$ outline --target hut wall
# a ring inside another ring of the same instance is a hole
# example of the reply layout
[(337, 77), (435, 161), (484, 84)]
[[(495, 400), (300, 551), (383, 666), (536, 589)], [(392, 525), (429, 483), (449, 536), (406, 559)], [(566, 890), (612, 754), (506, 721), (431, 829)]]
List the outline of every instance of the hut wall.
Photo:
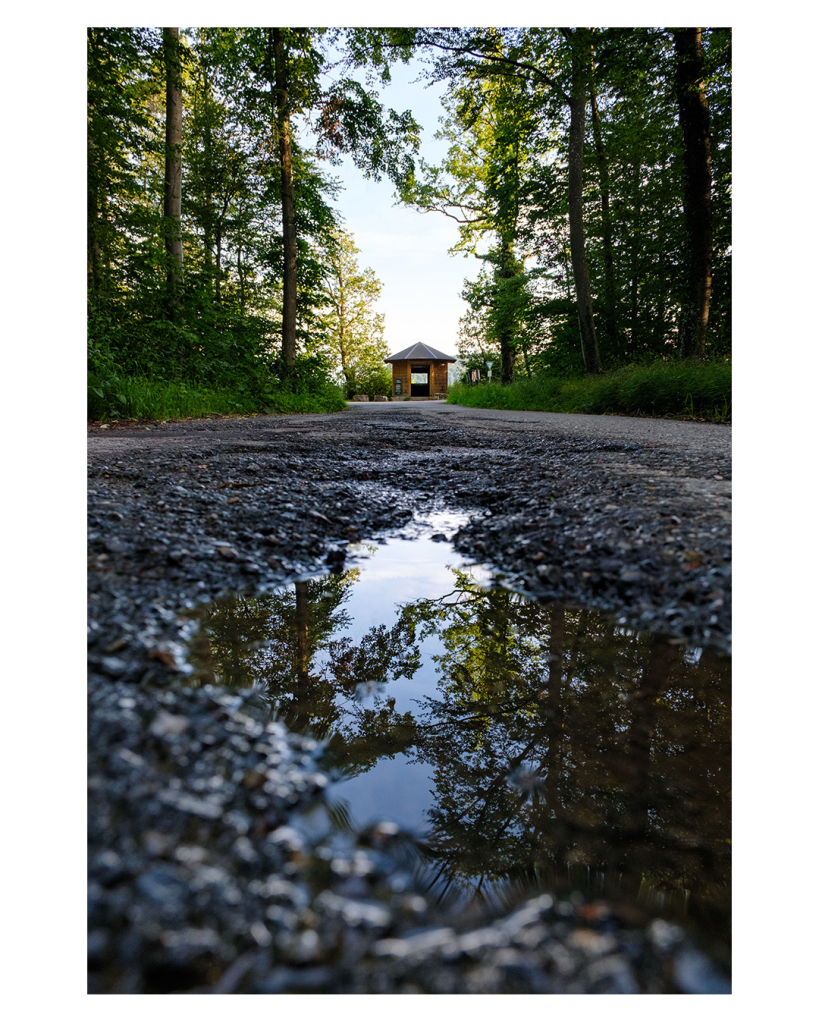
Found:
[[(448, 387), (448, 362), (428, 363), (424, 360), (402, 360), (389, 364), (392, 366), (393, 382), (392, 395), (393, 399), (411, 396), (411, 365), (430, 365), (430, 398), (434, 398), (436, 393), (447, 393)], [(395, 380), (402, 380), (402, 394), (397, 397), (395, 391)]]
[(442, 393), (446, 394), (448, 389), (448, 363), (443, 362), (432, 364), (431, 375), (431, 394), (434, 398), (435, 393)]

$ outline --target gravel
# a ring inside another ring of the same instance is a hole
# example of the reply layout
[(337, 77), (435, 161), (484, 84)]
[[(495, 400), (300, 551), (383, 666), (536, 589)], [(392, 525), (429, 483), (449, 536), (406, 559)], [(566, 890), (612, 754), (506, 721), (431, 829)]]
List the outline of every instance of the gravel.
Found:
[(419, 848), (387, 822), (336, 850), (306, 837), (297, 815), (328, 782), (316, 765), (317, 744), (266, 722), (251, 695), (164, 687), (186, 668), (186, 642), (194, 625), (182, 612), (223, 592), (274, 585), (298, 573), (342, 567), (349, 543), (404, 528), (419, 511), (470, 510), (474, 519), (453, 540), (459, 549), (509, 572), (512, 582), (539, 597), (605, 609), (627, 624), (726, 650), (730, 648), (730, 427), (690, 423), (467, 410), (435, 403), (383, 403), (330, 416), (270, 417), (89, 428), (89, 987), (95, 992), (728, 992), (725, 965), (715, 963), (678, 928), (628, 907), (538, 897), (504, 915), (448, 918), (406, 884)]

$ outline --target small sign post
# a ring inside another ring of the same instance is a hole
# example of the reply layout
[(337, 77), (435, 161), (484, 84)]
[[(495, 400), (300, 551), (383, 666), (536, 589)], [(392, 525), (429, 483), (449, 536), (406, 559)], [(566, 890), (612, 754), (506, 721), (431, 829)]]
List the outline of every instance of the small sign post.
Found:
[(492, 379), (492, 368), (494, 361), (486, 361), (486, 365), (488, 370), (488, 377), (490, 384)]

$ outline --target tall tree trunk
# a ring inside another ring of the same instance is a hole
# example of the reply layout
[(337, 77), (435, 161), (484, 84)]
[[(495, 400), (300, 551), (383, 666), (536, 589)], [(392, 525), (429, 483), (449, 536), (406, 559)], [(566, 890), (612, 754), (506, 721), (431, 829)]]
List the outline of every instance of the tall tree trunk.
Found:
[(345, 285), (340, 253), (339, 258), (337, 278), (338, 284), (338, 341), (339, 353), (342, 371), (345, 381), (348, 385), (352, 383), (353, 376), (348, 363), (347, 347), (345, 343), (346, 337), (346, 326), (345, 315), (346, 311), (345, 294)]
[(589, 60), (589, 45), (585, 29), (575, 29), (569, 38), (572, 45), (572, 90), (570, 101), (568, 188), (569, 228), (572, 265), (577, 301), (582, 350), (586, 371), (594, 375), (602, 370), (592, 308), (590, 280), (585, 248), (585, 236), (583, 220), (583, 152), (584, 144), (586, 95), (585, 84)]
[(292, 669), (293, 701), (285, 717), (285, 723), (293, 732), (300, 732), (309, 727), (311, 720), (310, 681), (310, 635), (312, 620), (308, 586), (306, 581), (295, 582), (295, 636), (296, 644)]
[(563, 691), (563, 678), (565, 647), (565, 609), (560, 605), (552, 605), (549, 611), (549, 652), (550, 658), (548, 670), (547, 696), (550, 715), (547, 726), (548, 746), (546, 777), (546, 794), (547, 806), (556, 814), (559, 808), (562, 767), (562, 736), (565, 713)]
[(102, 251), (99, 240), (101, 219), (97, 194), (97, 182), (93, 180), (91, 171), (92, 163), (93, 143), (89, 137), (88, 144), (88, 153), (89, 179), (87, 196), (88, 268), (87, 274), (89, 292), (98, 299), (102, 291)]
[[(509, 297), (502, 292), (497, 298), (501, 306), (500, 315), (497, 322), (501, 367), (501, 382), (506, 383), (511, 383), (514, 375), (514, 363), (516, 354), (514, 312), (509, 301)], [(510, 281), (518, 274), (519, 270), (511, 241), (506, 240), (501, 242), (501, 258), (500, 265), (496, 273), (501, 282)]]
[(638, 341), (639, 283), (643, 273), (643, 268), (640, 261), (641, 245), (640, 233), (642, 212), (640, 182), (642, 170), (642, 165), (639, 156), (632, 167), (633, 177), (633, 203), (632, 226), (630, 244), (631, 266), (631, 275), (629, 293), (630, 346), (633, 353), (637, 353)]
[(297, 249), (292, 161), (292, 153), (287, 68), (281, 28), (273, 28), (268, 31), (268, 45), (272, 54), (275, 79), (275, 95), (274, 116), (280, 156), (284, 259), (283, 283), (282, 336), (282, 357), (286, 365), (294, 365), (296, 353), (296, 319)]
[(203, 135), (205, 189), (205, 213), (203, 219), (203, 227), (204, 263), (207, 289), (210, 295), (213, 279), (213, 216), (214, 200), (212, 187), (213, 179), (213, 134), (210, 116), (211, 92), (207, 69), (204, 70), (203, 103), (205, 115), (205, 125)]
[(590, 95), (593, 135), (599, 175), (602, 233), (604, 264), (604, 288), (603, 321), (606, 339), (610, 351), (620, 355), (620, 334), (617, 316), (617, 293), (615, 281), (611, 215), (610, 208), (610, 184), (607, 154), (603, 145), (601, 125), (593, 76), (594, 68), (593, 59), (590, 66)]
[(680, 351), (683, 358), (703, 358), (711, 297), (713, 252), (711, 195), (712, 189), (710, 117), (703, 84), (703, 70), (701, 28), (686, 28), (673, 30), (676, 55), (676, 70), (675, 81), (684, 148), (684, 203), (687, 241), (686, 264), (686, 290), (680, 323)]
[[(98, 147), (93, 138), (98, 137), (100, 125), (106, 125), (103, 135), (107, 128), (105, 115), (99, 112), (89, 97), (88, 112), (87, 157), (88, 273), (88, 287), (95, 300), (105, 299), (111, 302), (112, 294), (111, 246), (112, 226), (109, 221), (108, 197), (110, 189), (108, 157), (104, 146)], [(100, 63), (103, 59), (98, 30), (88, 29), (89, 55), (89, 77), (101, 75)]]
[(246, 302), (245, 295), (245, 277), (244, 268), (242, 262), (242, 248), (240, 242), (237, 249), (237, 272), (239, 280), (239, 297), (241, 314), (244, 315)]
[(302, 688), (306, 687), (309, 675), (310, 654), (309, 649), (310, 613), (310, 605), (308, 591), (308, 585), (306, 581), (299, 581), (295, 583), (297, 648), (296, 655), (296, 676)]
[(669, 685), (669, 677), (674, 657), (674, 647), (664, 642), (652, 641), (643, 663), (643, 671), (638, 689), (630, 694), (631, 719), (628, 730), (623, 737), (629, 784), (621, 796), (623, 808), (617, 826), (619, 832), (627, 838), (620, 852), (618, 868), (623, 874), (621, 893), (636, 897), (644, 877), (645, 859), (638, 852), (636, 862), (629, 863), (627, 858), (641, 847), (648, 848), (652, 843), (651, 811), (659, 783), (652, 771), (652, 749), (657, 723), (657, 708), (662, 695)]
[(216, 304), (221, 306), (221, 286), (222, 264), (222, 217), (217, 222), (216, 227), (215, 248), (216, 246), (215, 266), (214, 295)]
[(176, 313), (181, 302), (183, 261), (181, 225), (182, 137), (182, 87), (178, 28), (163, 28), (163, 45), (166, 74), (166, 130), (164, 204), (164, 229), (165, 247), (168, 258), (167, 282), (169, 307), (172, 315)]

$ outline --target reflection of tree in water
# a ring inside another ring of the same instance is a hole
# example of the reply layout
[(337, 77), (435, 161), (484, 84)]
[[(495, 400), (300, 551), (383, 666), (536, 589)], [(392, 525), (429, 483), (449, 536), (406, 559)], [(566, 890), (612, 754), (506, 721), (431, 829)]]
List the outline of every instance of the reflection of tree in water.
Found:
[(240, 595), (202, 609), (203, 627), (193, 644), (191, 658), (201, 680), (213, 679), (230, 688), (255, 689), (291, 729), (324, 738), (338, 731), (350, 741), (332, 746), (356, 747), (361, 765), (349, 767), (351, 774), (370, 766), (393, 744), (382, 735), (392, 728), (405, 735), (412, 726), (412, 716), (396, 716), (393, 701), (376, 698), (374, 709), (356, 702), (361, 687), (412, 675), (420, 662), (411, 624), (399, 620), (392, 628), (382, 625), (371, 628), (358, 644), (342, 633), (352, 625), (349, 614), (342, 607), (361, 572), (354, 568), (343, 573), (296, 582), (291, 587), (253, 597)]
[[(513, 895), (530, 886), (574, 889), (630, 897), (664, 897), (667, 909), (684, 909), (717, 932), (727, 927), (729, 851), (729, 662), (707, 651), (695, 652), (611, 625), (593, 612), (541, 606), (509, 591), (480, 589), (465, 570), (454, 570), (454, 590), (443, 598), (406, 603), (394, 624), (375, 626), (357, 643), (346, 632), (352, 624), (343, 606), (360, 570), (355, 570), (297, 583), (287, 590), (212, 607), (192, 660), (227, 685), (256, 688), (289, 727), (329, 739), (328, 756), (346, 777), (359, 774), (401, 751), (432, 767), (434, 790), (427, 844), (437, 877), (433, 887), (440, 898), (457, 889)], [(393, 679), (412, 677), (421, 662), (417, 644), (432, 634), (440, 641), (438, 691), (420, 702), (420, 714), (399, 714), (385, 689)], [(374, 688), (372, 700), (355, 699)]]
[(729, 687), (727, 662), (704, 650), (693, 665), (682, 647), (613, 627), (592, 612), (540, 606), (508, 591), (481, 592), (463, 572), (456, 572), (456, 591), (439, 601), (420, 601), (404, 607), (403, 615), (423, 635), (435, 631), (441, 639), (439, 698), (423, 700), (416, 739), (416, 758), (434, 765), (435, 803), (430, 812), (429, 848), (439, 865), (438, 892), (455, 883), (498, 890), (530, 884), (598, 890), (622, 895), (659, 894), (705, 919), (716, 913), (715, 926), (726, 925), (729, 858)]

